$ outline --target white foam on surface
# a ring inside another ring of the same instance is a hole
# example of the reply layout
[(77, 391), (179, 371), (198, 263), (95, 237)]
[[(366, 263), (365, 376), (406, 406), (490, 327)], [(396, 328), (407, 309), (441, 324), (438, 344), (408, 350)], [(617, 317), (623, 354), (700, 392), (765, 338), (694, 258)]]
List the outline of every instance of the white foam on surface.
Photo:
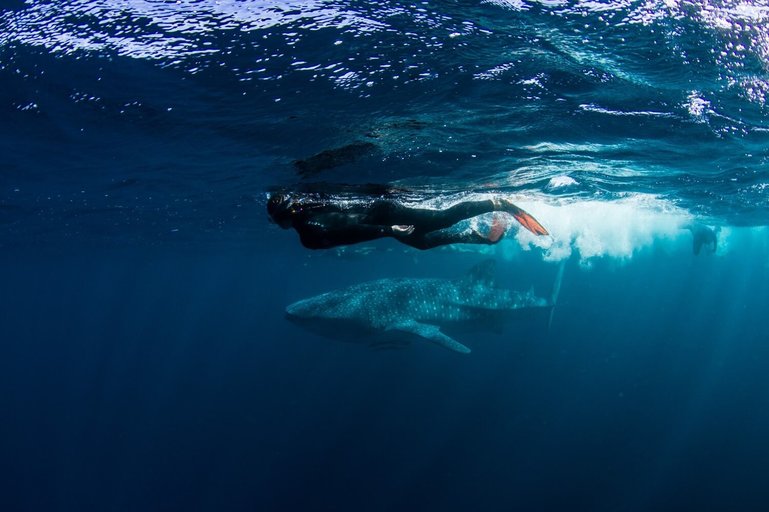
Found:
[(577, 181), (571, 177), (567, 175), (560, 175), (551, 178), (546, 186), (546, 190), (555, 190), (573, 187), (578, 185)]
[(651, 195), (639, 194), (614, 201), (589, 200), (553, 203), (521, 201), (515, 202), (534, 216), (549, 232), (551, 236), (537, 236), (524, 229), (519, 229), (513, 238), (523, 250), (540, 248), (546, 261), (559, 261), (570, 257), (575, 253), (583, 261), (601, 257), (629, 259), (637, 252), (660, 241), (672, 241), (684, 236), (692, 236), (685, 227), (695, 221), (692, 215), (668, 202)]

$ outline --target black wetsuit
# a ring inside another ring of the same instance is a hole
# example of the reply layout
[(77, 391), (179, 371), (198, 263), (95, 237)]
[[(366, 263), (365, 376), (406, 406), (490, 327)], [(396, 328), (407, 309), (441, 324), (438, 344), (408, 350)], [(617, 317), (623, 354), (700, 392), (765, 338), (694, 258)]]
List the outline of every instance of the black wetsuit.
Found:
[[(342, 208), (333, 202), (303, 204), (298, 202), (294, 207), (291, 224), (299, 234), (302, 244), (307, 248), (318, 249), (358, 243), (385, 237), (393, 237), (404, 243), (419, 249), (427, 249), (438, 246), (455, 243), (480, 243), (491, 244), (496, 242), (474, 231), (455, 233), (440, 231), (466, 219), (482, 214), (500, 210), (492, 200), (468, 201), (459, 203), (447, 209), (439, 210), (407, 207), (398, 202), (390, 200), (379, 199), (370, 204)], [(398, 233), (392, 226), (414, 226), (411, 233)]]

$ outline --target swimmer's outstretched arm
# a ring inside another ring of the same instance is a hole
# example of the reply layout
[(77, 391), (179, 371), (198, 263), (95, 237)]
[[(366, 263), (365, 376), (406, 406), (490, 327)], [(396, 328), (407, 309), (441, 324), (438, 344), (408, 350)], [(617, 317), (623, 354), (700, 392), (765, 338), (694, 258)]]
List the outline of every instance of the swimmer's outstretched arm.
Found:
[[(359, 215), (327, 214), (318, 216), (303, 224), (295, 227), (304, 246), (312, 249), (336, 247), (335, 246), (355, 244), (389, 236), (397, 236), (410, 233), (407, 226), (394, 226), (362, 223)], [(402, 232), (404, 227), (407, 232)]]

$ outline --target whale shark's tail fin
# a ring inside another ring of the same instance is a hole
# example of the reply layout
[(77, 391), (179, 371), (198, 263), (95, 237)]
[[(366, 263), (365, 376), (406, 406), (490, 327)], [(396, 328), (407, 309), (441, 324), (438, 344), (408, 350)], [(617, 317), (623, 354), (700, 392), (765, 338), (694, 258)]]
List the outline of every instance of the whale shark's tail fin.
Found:
[(548, 322), (548, 331), (552, 323), (555, 308), (560, 291), (561, 286), (566, 263), (566, 261), (564, 258), (559, 265), (551, 294), (550, 301), (550, 305), (551, 307)]

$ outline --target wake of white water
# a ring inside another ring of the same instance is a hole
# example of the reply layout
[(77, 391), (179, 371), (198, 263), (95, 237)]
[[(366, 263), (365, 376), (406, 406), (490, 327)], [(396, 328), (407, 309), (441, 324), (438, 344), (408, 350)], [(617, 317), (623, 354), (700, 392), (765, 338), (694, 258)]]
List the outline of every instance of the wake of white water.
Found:
[(524, 248), (536, 247), (542, 249), (545, 260), (556, 261), (568, 258), (575, 252), (582, 261), (605, 256), (623, 259), (631, 258), (633, 254), (658, 242), (674, 242), (689, 233), (685, 226), (692, 224), (695, 220), (689, 213), (651, 195), (638, 194), (614, 201), (594, 201), (590, 200), (574, 202), (546, 203), (538, 205), (522, 202), (521, 206), (531, 212), (546, 225), (552, 237), (536, 237), (521, 229), (515, 238), (519, 245)]
[[(454, 247), (460, 251), (476, 251), (494, 255), (509, 261), (522, 251), (540, 251), (544, 261), (555, 262), (575, 257), (585, 266), (590, 266), (596, 259), (607, 258), (628, 262), (637, 254), (655, 248), (669, 254), (681, 251), (692, 252), (692, 227), (698, 226), (707, 227), (716, 233), (718, 243), (715, 253), (706, 248), (701, 249), (700, 257), (718, 257), (726, 255), (738, 246), (763, 247), (769, 246), (769, 227), (739, 228), (712, 223), (709, 219), (699, 219), (669, 202), (648, 194), (632, 194), (622, 199), (611, 201), (559, 199), (555, 201), (526, 198), (515, 199), (515, 203), (530, 213), (549, 230), (550, 236), (537, 236), (511, 222), (506, 238), (493, 246), (470, 246)], [(469, 224), (473, 228), (485, 233), (494, 217), (485, 215), (472, 220)]]

